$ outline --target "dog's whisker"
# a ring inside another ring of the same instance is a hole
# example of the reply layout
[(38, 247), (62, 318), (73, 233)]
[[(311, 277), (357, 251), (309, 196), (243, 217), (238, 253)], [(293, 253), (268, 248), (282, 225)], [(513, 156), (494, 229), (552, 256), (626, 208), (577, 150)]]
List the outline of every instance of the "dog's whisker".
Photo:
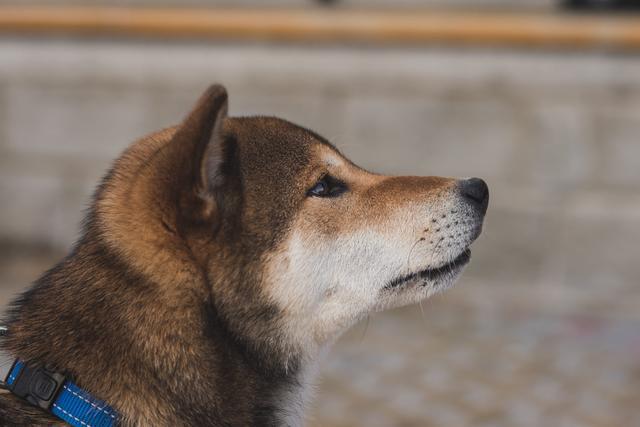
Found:
[(420, 300), (419, 302), (419, 306), (422, 320), (424, 325), (426, 326), (427, 324), (425, 315), (422, 303), (424, 301)]
[(412, 253), (415, 248), (420, 242), (425, 240), (424, 238), (420, 238), (415, 242), (414, 243), (411, 248), (407, 257), (407, 263), (406, 261), (407, 266), (407, 270), (411, 270), (411, 266), (410, 262)]

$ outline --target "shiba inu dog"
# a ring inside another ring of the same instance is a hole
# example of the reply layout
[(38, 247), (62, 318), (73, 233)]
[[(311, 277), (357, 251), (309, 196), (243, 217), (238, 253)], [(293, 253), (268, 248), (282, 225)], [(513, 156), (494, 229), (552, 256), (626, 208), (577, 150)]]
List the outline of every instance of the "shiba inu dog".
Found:
[[(300, 425), (318, 358), (341, 333), (369, 313), (418, 302), (452, 285), (470, 259), (469, 246), (479, 236), (488, 203), (488, 186), (480, 179), (384, 176), (365, 171), (341, 155), (337, 149), (319, 135), (281, 119), (270, 117), (228, 117), (226, 89), (216, 84), (208, 89), (181, 125), (155, 133), (133, 144), (123, 153), (97, 189), (80, 238), (71, 253), (14, 302), (5, 323), (9, 329), (1, 344), (3, 351), (32, 368), (61, 373), (89, 394), (108, 404), (111, 412), (81, 396), (82, 400), (126, 426), (228, 426)], [(10, 392), (0, 394), (1, 425), (54, 425), (62, 420)], [(28, 393), (50, 393), (45, 383)], [(76, 425), (91, 425), (75, 413)]]

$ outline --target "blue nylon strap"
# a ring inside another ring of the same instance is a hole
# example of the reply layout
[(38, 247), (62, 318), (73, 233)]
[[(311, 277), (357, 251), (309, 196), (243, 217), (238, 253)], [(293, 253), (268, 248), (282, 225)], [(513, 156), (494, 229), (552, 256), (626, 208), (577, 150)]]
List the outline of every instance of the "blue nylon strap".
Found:
[(5, 382), (6, 382), (7, 385), (12, 386), (15, 382), (24, 365), (23, 361), (16, 360), (11, 370), (8, 374)]
[(84, 427), (109, 427), (114, 426), (117, 422), (118, 417), (115, 411), (104, 402), (94, 398), (90, 394), (68, 381), (66, 381), (51, 409), (52, 413), (73, 426)]
[[(113, 427), (117, 426), (119, 417), (118, 413), (104, 402), (91, 396), (90, 394), (69, 381), (65, 381), (50, 409), (51, 413), (74, 427)], [(7, 376), (6, 383), (8, 386), (12, 386), (19, 376), (24, 366), (22, 361), (17, 360)]]

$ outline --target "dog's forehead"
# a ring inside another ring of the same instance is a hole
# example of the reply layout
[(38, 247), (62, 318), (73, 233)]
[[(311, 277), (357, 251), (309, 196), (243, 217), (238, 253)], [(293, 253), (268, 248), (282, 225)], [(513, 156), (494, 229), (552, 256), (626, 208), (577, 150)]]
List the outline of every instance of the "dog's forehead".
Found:
[(258, 116), (252, 117), (229, 118), (225, 120), (224, 128), (227, 135), (233, 137), (239, 145), (242, 156), (245, 160), (252, 159), (264, 166), (265, 160), (272, 167), (277, 164), (287, 168), (292, 167), (296, 169), (305, 165), (310, 165), (318, 167), (341, 167), (349, 163), (331, 143), (321, 136), (310, 130), (279, 118)]
[(323, 138), (311, 131), (303, 127), (290, 122), (284, 119), (268, 116), (249, 116), (247, 117), (230, 117), (225, 119), (224, 128), (226, 132), (235, 135), (239, 138), (253, 140), (257, 139), (268, 140), (278, 139), (284, 141), (303, 143), (310, 143), (323, 140)]

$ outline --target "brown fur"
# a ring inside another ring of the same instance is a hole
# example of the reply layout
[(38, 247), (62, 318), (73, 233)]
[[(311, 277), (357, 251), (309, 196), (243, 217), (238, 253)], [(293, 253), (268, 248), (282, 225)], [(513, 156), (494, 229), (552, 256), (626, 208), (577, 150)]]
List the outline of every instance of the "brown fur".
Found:
[[(96, 192), (82, 236), (70, 254), (15, 301), (6, 321), (11, 332), (2, 342), (3, 350), (30, 363), (51, 365), (64, 372), (79, 385), (110, 404), (124, 416), (123, 425), (238, 425), (276, 425), (283, 409), (275, 405), (276, 397), (295, 387), (303, 359), (302, 350), (285, 336), (281, 326), (284, 314), (262, 286), (266, 257), (278, 250), (294, 223), (318, 227), (328, 236), (348, 230), (355, 215), (375, 227), (392, 208), (417, 198), (436, 198), (456, 185), (454, 180), (438, 178), (390, 178), (369, 173), (342, 158), (332, 146), (318, 135), (285, 121), (270, 117), (227, 118), (227, 94), (221, 86), (212, 86), (181, 125), (154, 134), (133, 144), (116, 162)], [(334, 168), (335, 175), (349, 183), (354, 197), (338, 210), (306, 203), (307, 192), (325, 166), (320, 160), (322, 152), (345, 160), (343, 166)], [(11, 396), (0, 393), (0, 419), (4, 425), (34, 424), (51, 425), (58, 421)]]

